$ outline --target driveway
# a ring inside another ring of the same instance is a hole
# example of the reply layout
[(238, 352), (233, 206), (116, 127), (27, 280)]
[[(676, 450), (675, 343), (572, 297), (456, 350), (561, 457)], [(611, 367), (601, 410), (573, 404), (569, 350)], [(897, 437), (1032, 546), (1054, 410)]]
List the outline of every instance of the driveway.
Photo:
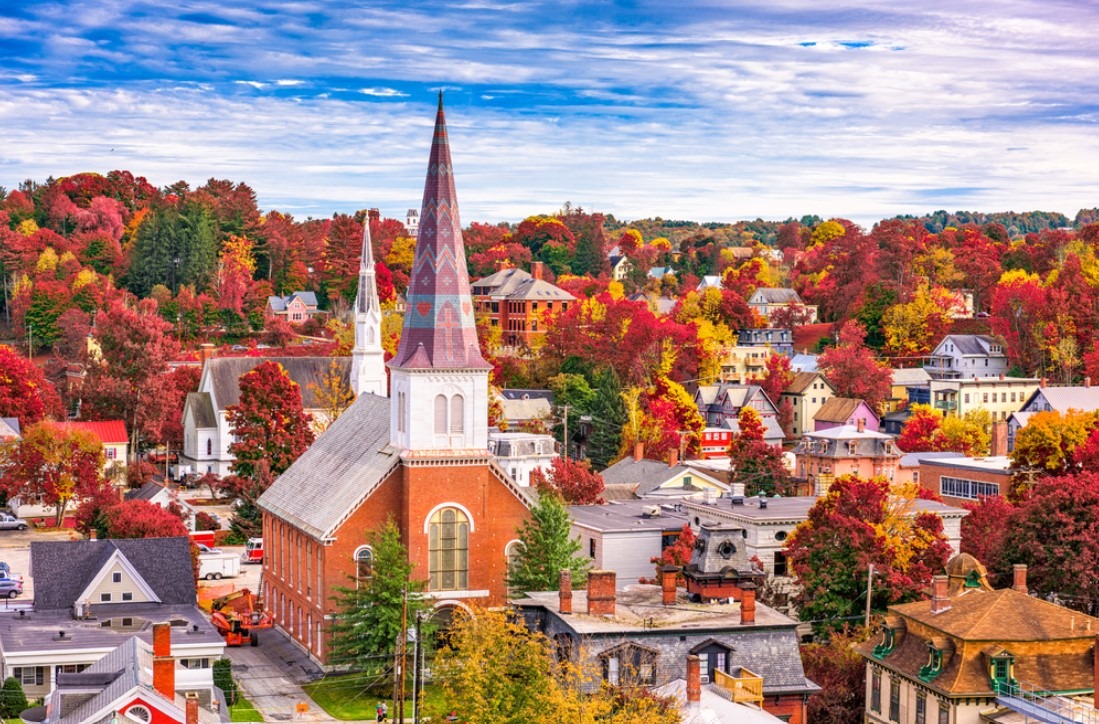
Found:
[[(321, 673), (319, 668), (281, 632), (275, 629), (259, 631), (259, 645), (226, 648), (226, 655), (232, 660), (235, 678), (246, 696), (263, 716), (265, 721), (336, 721), (306, 695), (300, 686), (318, 677)], [(309, 708), (305, 714), (297, 714), (298, 704), (304, 704)]]

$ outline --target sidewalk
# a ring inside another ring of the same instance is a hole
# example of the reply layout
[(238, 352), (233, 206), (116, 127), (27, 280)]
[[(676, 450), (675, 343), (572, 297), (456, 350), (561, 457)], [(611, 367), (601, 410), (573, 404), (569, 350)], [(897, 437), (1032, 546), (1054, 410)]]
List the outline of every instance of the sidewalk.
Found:
[[(262, 715), (265, 721), (335, 721), (302, 690), (301, 685), (319, 677), (322, 671), (277, 628), (259, 631), (259, 645), (226, 648), (226, 654), (233, 662), (234, 675), (243, 693)], [(297, 713), (300, 704), (308, 708), (304, 713)]]

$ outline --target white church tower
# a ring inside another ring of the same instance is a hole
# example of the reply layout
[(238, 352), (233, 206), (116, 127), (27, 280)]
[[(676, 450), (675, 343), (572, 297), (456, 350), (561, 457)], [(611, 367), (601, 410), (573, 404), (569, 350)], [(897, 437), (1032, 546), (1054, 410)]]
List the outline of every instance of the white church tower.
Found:
[(384, 397), (387, 393), (387, 378), (381, 341), (381, 310), (377, 291), (375, 265), (373, 255), (369, 224), (367, 219), (364, 225), (363, 244), (354, 317), (354, 344), (350, 376), (351, 387), (355, 394), (371, 393)]
[(412, 454), (428, 452), (432, 458), (448, 455), (488, 454), (488, 381), (491, 365), (483, 359), (477, 336), (441, 93), (422, 205), (402, 335), (396, 356), (389, 362), (391, 376), (391, 444)]

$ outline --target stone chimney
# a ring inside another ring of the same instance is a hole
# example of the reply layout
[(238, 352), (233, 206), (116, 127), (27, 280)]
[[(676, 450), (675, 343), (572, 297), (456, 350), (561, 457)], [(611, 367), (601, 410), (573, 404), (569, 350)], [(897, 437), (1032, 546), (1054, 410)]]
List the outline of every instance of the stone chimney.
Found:
[(588, 572), (587, 587), (587, 615), (596, 615), (612, 617), (615, 615), (616, 603), (616, 575), (615, 571), (597, 570)]
[(662, 606), (671, 606), (676, 604), (677, 594), (677, 575), (680, 568), (668, 565), (660, 568), (660, 579), (662, 595)]
[(186, 710), (185, 715), (185, 720), (186, 724), (198, 724), (199, 720), (199, 700), (196, 692), (187, 692), (185, 699)]
[(635, 461), (641, 461), (644, 457), (644, 442), (636, 442), (634, 446), (633, 457)]
[(1007, 445), (1007, 421), (1000, 420), (993, 422), (991, 426), (990, 447), (989, 453), (991, 457), (1005, 456), (1008, 454)]
[(861, 433), (865, 432), (865, 418), (861, 417), (857, 419), (857, 433)]
[(679, 461), (678, 457), (679, 453), (678, 448), (673, 448), (669, 453), (668, 461), (669, 467), (676, 467)]
[(175, 695), (175, 660), (171, 654), (171, 627), (169, 623), (164, 622), (154, 624), (153, 629), (153, 688), (170, 701), (174, 701)]
[(544, 278), (544, 263), (541, 261), (531, 261), (531, 274), (534, 279), (541, 280)]
[(211, 343), (202, 343), (199, 349), (201, 365), (204, 367), (208, 360), (212, 359), (215, 354), (215, 346)]
[(1027, 565), (1023, 564), (1013, 564), (1013, 582), (1012, 589), (1021, 592), (1025, 594), (1029, 593), (1027, 582)]
[(686, 688), (686, 695), (688, 706), (697, 708), (700, 703), (701, 697), (701, 661), (698, 655), (692, 654), (687, 657)]
[(937, 575), (933, 577), (932, 588), (932, 597), (931, 614), (938, 614), (950, 610), (951, 604), (948, 594), (948, 577), (945, 575)]
[(756, 600), (755, 602), (757, 586), (753, 583), (749, 582), (737, 586), (741, 589), (740, 610), (741, 618), (740, 625), (755, 625)]
[(570, 569), (562, 569), (559, 574), (559, 614), (572, 614), (572, 578)]

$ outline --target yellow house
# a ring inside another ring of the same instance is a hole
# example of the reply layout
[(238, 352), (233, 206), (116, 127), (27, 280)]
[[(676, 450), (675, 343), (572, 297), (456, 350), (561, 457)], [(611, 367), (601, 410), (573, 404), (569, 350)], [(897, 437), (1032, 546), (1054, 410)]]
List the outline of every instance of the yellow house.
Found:
[(807, 432), (812, 432), (814, 428), (814, 418), (825, 402), (835, 396), (835, 388), (818, 372), (801, 372), (795, 374), (793, 381), (781, 396), (781, 400), (790, 400), (793, 412), (790, 434), (791, 438), (800, 438)]

